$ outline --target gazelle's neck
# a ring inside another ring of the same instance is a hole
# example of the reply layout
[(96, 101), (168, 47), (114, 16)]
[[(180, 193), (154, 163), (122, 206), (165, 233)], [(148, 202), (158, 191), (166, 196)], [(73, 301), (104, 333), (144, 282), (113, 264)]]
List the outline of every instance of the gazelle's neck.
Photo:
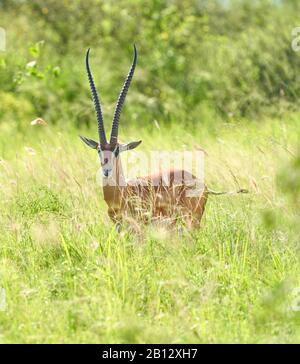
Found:
[(124, 175), (120, 155), (114, 161), (113, 170), (111, 176), (107, 178), (103, 178), (103, 188), (104, 198), (107, 204), (112, 207), (119, 205), (121, 203), (122, 195), (123, 191), (126, 186), (126, 181)]
[(120, 154), (118, 157), (114, 159), (113, 172), (111, 177), (115, 187), (117, 187), (121, 188), (126, 186), (126, 182), (125, 177), (123, 171), (121, 159)]

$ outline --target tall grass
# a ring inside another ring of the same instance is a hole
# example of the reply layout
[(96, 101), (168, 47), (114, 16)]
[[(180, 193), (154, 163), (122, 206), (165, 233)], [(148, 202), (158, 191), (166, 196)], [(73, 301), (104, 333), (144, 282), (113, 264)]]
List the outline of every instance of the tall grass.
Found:
[[(300, 342), (297, 289), (300, 285), (299, 242), (300, 189), (299, 136), (299, 55), (291, 49), (291, 29), (297, 25), (295, 15), (300, 9), (297, 1), (193, 1), (187, 0), (55, 1), (2, 1), (0, 5), (0, 24), (7, 32), (7, 51), (0, 53), (0, 287), (6, 291), (6, 309), (0, 312), (0, 341), (9, 343), (22, 342), (135, 342), (139, 343), (164, 342)], [(91, 46), (91, 66), (100, 92), (107, 129), (112, 116), (115, 101), (131, 61), (133, 42), (138, 48), (138, 67), (120, 120), (120, 136), (123, 141), (142, 139), (141, 150), (205, 149), (205, 181), (211, 189), (235, 190), (239, 188), (249, 188), (250, 194), (209, 198), (200, 231), (184, 231), (183, 237), (152, 226), (136, 225), (134, 232), (126, 228), (118, 235), (107, 215), (101, 189), (95, 181), (99, 163), (95, 154), (80, 142), (78, 133), (96, 138), (96, 124), (84, 67), (85, 50)], [(48, 126), (30, 125), (37, 116), (45, 119)]]
[[(95, 155), (80, 142), (76, 130), (61, 132), (54, 127), (28, 126), (24, 142), (17, 142), (11, 154), (12, 144), (2, 142), (2, 154), (0, 171), (1, 215), (0, 227), (1, 285), (6, 290), (7, 310), (0, 313), (1, 342), (253, 342), (299, 342), (299, 313), (292, 310), (293, 289), (299, 286), (299, 249), (295, 225), (295, 207), (287, 194), (278, 187), (277, 177), (295, 158), (298, 128), (293, 119), (230, 127), (221, 123), (216, 137), (198, 129), (196, 134), (187, 136), (196, 144), (202, 145), (206, 151), (206, 181), (211, 188), (233, 189), (239, 185), (250, 189), (250, 194), (245, 196), (210, 197), (201, 229), (194, 232), (186, 231), (182, 237), (151, 227), (140, 227), (134, 234), (126, 229), (118, 235), (107, 216), (101, 189), (95, 182), (95, 174), (99, 166)], [(183, 140), (183, 128), (177, 125), (167, 135), (164, 129), (153, 131), (157, 142), (164, 142), (167, 148), (176, 147), (176, 140)], [(122, 135), (125, 139), (135, 135), (144, 139), (144, 150), (151, 149), (154, 142), (147, 132), (133, 128)], [(2, 141), (8, 140), (2, 135)]]

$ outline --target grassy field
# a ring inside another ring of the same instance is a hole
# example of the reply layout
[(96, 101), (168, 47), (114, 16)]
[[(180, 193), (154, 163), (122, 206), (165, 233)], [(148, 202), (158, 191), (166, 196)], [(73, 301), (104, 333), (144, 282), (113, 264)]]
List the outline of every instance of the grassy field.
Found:
[[(300, 342), (299, 312), (292, 310), (293, 290), (300, 286), (300, 275), (298, 230), (299, 206), (287, 187), (290, 174), (288, 168), (295, 163), (300, 132), (299, 119), (296, 115), (283, 120), (266, 120), (260, 123), (244, 122), (232, 125), (226, 123), (208, 128), (194, 127), (190, 133), (180, 126), (153, 128), (151, 133), (135, 127), (120, 131), (123, 140), (144, 139), (140, 150), (150, 150), (160, 145), (171, 150), (183, 145), (187, 139), (192, 140), (192, 147), (203, 147), (207, 154), (205, 162), (206, 181), (210, 188), (231, 190), (241, 187), (250, 189), (249, 195), (218, 196), (209, 198), (201, 230), (193, 232), (186, 231), (183, 237), (150, 227), (141, 226), (135, 234), (126, 230), (117, 235), (107, 216), (101, 189), (96, 183), (95, 174), (99, 167), (95, 154), (83, 145), (77, 136), (78, 130), (70, 127), (64, 131), (54, 126), (29, 126), (21, 133), (8, 126), (1, 128), (0, 193), (0, 284), (6, 291), (6, 310), (0, 313), (0, 342), (38, 343), (99, 342), (123, 343), (194, 342), (208, 343), (225, 342)], [(96, 133), (96, 126), (90, 130), (81, 132), (94, 137)]]
[[(0, 45), (0, 343), (82, 343), (86, 342), (134, 343), (189, 343), (252, 342), (259, 343), (300, 342), (300, 111), (300, 55), (291, 44), (300, 44), (295, 27), (299, 27), (300, 2), (293, 0), (271, 1), (221, 0), (64, 0), (0, 0), (0, 36), (5, 36)], [(205, 149), (205, 176), (208, 187), (214, 190), (249, 189), (249, 194), (210, 196), (200, 230), (184, 232), (183, 236), (152, 226), (135, 225), (134, 232), (126, 227), (119, 235), (108, 218), (101, 188), (95, 181), (99, 165), (98, 156), (80, 141), (79, 134), (97, 139), (97, 128), (85, 68), (85, 52), (91, 46), (90, 64), (100, 95), (107, 132), (119, 90), (131, 64), (134, 42), (138, 52), (137, 68), (120, 119), (120, 139), (125, 142), (143, 139), (139, 151)], [(48, 125), (30, 125), (38, 117), (44, 118)]]

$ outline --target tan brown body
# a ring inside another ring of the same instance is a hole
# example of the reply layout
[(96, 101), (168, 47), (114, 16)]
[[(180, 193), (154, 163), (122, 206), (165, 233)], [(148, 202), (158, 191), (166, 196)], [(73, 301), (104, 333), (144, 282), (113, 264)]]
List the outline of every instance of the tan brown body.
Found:
[[(104, 198), (108, 206), (108, 213), (113, 222), (120, 223), (125, 219), (132, 217), (140, 222), (147, 223), (159, 220), (172, 224), (181, 221), (188, 227), (198, 228), (203, 215), (208, 195), (206, 185), (197, 186), (195, 177), (190, 173), (180, 170), (166, 172), (159, 174), (142, 177), (124, 183), (121, 164), (119, 161), (116, 167), (116, 172), (114, 181), (123, 182), (116, 185), (103, 185)], [(164, 180), (166, 175), (168, 175), (168, 181)]]

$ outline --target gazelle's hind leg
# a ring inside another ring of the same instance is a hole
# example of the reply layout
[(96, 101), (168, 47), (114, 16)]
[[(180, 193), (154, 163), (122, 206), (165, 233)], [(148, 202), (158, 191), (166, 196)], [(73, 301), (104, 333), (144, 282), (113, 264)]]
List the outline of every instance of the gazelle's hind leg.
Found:
[(188, 228), (190, 229), (194, 228), (195, 229), (199, 229), (201, 220), (203, 216), (207, 199), (207, 197), (206, 190), (204, 190), (202, 195), (198, 197), (190, 197), (186, 198), (185, 203), (185, 208), (187, 212), (185, 220)]

